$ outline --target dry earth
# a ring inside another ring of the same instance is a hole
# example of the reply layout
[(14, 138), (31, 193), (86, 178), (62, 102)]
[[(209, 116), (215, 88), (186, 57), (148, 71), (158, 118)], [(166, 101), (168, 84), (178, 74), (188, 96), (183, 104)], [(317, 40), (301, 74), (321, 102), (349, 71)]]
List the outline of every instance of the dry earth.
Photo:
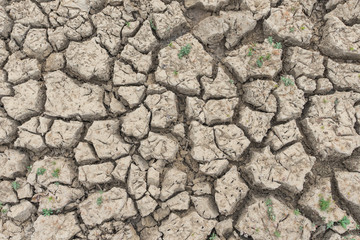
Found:
[(255, 240), (360, 239), (360, 56), (360, 0), (354, 0), (139, 0), (0, 0), (0, 240), (67, 240), (71, 239), (156, 240), (251, 239)]

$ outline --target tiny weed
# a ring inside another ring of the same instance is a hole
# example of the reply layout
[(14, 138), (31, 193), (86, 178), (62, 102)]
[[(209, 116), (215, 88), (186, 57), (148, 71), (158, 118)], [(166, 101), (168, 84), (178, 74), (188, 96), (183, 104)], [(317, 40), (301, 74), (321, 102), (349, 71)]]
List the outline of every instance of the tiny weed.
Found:
[(303, 26), (299, 29), (304, 30), (305, 30), (305, 27)]
[(280, 42), (276, 42), (278, 43), (275, 43), (274, 48), (278, 49), (282, 49), (282, 44)]
[(101, 196), (97, 198), (96, 202), (99, 207), (103, 202), (102, 196)]
[(338, 105), (339, 103), (339, 99), (337, 97), (334, 102), (335, 105)]
[(3, 206), (3, 203), (1, 201), (0, 203), (0, 208), (4, 207)]
[(265, 60), (270, 60), (271, 56), (271, 55), (272, 54), (268, 53), (265, 58), (267, 59)]
[(173, 47), (173, 43), (171, 42), (167, 45), (172, 48)]
[(274, 233), (274, 234), (276, 237), (280, 237), (281, 235), (281, 234), (277, 229)]
[(8, 211), (8, 209), (3, 209), (0, 211), (4, 214), (6, 214)]
[(187, 45), (181, 48), (179, 53), (178, 54), (179, 59), (180, 59), (185, 56), (188, 55), (189, 55), (190, 51), (192, 47), (190, 44), (187, 44)]
[(56, 165), (56, 161), (54, 161), (53, 160), (52, 165)]
[(324, 130), (324, 126), (321, 126), (321, 129)]
[(300, 226), (299, 229), (301, 231), (303, 231), (303, 226)]
[(217, 236), (214, 231), (209, 238), (209, 240), (215, 240)]
[(257, 59), (256, 63), (259, 68), (261, 68), (263, 64), (263, 56), (260, 56), (259, 59)]
[(341, 226), (345, 229), (347, 229), (347, 225), (351, 224), (350, 223), (350, 221), (348, 217), (346, 216), (344, 216), (339, 222)]
[(360, 78), (360, 73), (358, 76), (359, 80)]
[(229, 82), (232, 84), (234, 84), (234, 80), (230, 79), (229, 78)]
[(247, 56), (252, 56), (253, 54), (254, 49), (253, 48), (249, 48), (249, 50)]
[(296, 216), (301, 215), (301, 213), (299, 209), (295, 209), (294, 212), (294, 213)]
[(319, 201), (320, 210), (323, 211), (327, 211), (329, 209), (330, 205), (330, 198), (327, 200), (325, 200), (322, 196)]
[(157, 30), (152, 20), (149, 20), (150, 24), (150, 27), (154, 30), (156, 31)]
[(53, 199), (53, 197), (51, 196), (49, 197), (48, 198), (48, 199), (50, 203)]
[(354, 51), (356, 50), (352, 47), (350, 47), (350, 51)]
[(174, 70), (174, 72), (173, 72), (175, 76), (178, 75), (178, 71)]
[[(32, 165), (30, 165), (26, 167), (28, 172), (30, 173), (32, 170)], [(360, 78), (360, 75), (359, 76)]]
[(268, 40), (268, 43), (272, 45), (273, 41), (273, 39), (270, 35), (267, 40)]
[(357, 224), (355, 229), (358, 230), (360, 229), (360, 225), (358, 224)]
[(289, 30), (290, 32), (294, 32), (295, 28), (294, 27), (290, 27)]
[(131, 28), (130, 27), (130, 22), (126, 22), (127, 27)]
[(57, 186), (59, 186), (59, 182), (57, 182), (53, 183)]
[(58, 168), (57, 168), (52, 172), (52, 176), (56, 178), (59, 178), (60, 169)]
[(36, 174), (39, 175), (43, 175), (46, 171), (46, 169), (42, 168), (38, 168)]
[(50, 209), (42, 209), (42, 214), (45, 216), (49, 216), (53, 214), (53, 211)]
[(323, 103), (327, 103), (327, 101), (325, 97), (323, 100)]
[(281, 79), (281, 80), (285, 85), (286, 86), (291, 86), (289, 85), (293, 86), (294, 84), (294, 82), (290, 79), (282, 76)]
[(273, 205), (271, 199), (267, 198), (269, 199), (266, 199), (265, 203), (267, 207), (267, 213), (270, 220), (275, 221), (276, 217), (273, 211)]
[(329, 221), (326, 225), (326, 229), (329, 229), (333, 227), (334, 226), (334, 222), (333, 221)]
[(14, 190), (16, 190), (20, 188), (20, 184), (17, 182), (15, 181), (11, 183)]

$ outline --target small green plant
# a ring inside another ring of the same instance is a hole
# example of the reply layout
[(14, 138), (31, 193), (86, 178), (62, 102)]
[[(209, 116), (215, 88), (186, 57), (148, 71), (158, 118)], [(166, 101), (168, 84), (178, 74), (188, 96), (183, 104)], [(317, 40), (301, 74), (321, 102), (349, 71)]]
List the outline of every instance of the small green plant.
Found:
[(45, 216), (49, 216), (53, 214), (53, 211), (50, 209), (42, 209), (42, 214)]
[(289, 78), (287, 78), (283, 76), (281, 76), (280, 80), (281, 78), (281, 80), (285, 85), (286, 86), (291, 86), (289, 85), (293, 86), (294, 84), (294, 82)]
[(233, 79), (229, 79), (229, 82), (232, 84), (234, 84), (234, 80)]
[(334, 222), (333, 221), (329, 221), (326, 225), (326, 229), (329, 229), (333, 227), (334, 226)]
[(271, 55), (272, 54), (268, 53), (265, 58), (267, 59), (265, 60), (270, 60), (271, 56)]
[(56, 165), (56, 161), (54, 161), (53, 160), (52, 165)]
[(350, 223), (350, 221), (348, 217), (346, 216), (344, 216), (339, 222), (341, 226), (345, 229), (347, 229), (347, 225), (351, 224)]
[(130, 28), (130, 22), (126, 22), (126, 26)]
[(209, 238), (209, 240), (215, 240), (217, 236), (214, 231)]
[(278, 43), (275, 43), (274, 48), (278, 49), (282, 49), (282, 44), (280, 42), (276, 42)]
[(60, 169), (58, 168), (57, 168), (52, 172), (52, 176), (56, 178), (59, 178)]
[(187, 45), (181, 48), (179, 53), (178, 54), (179, 59), (180, 59), (185, 56), (189, 55), (190, 51), (192, 47), (190, 44), (187, 44)]
[(102, 196), (101, 196), (97, 198), (96, 202), (99, 207), (103, 202)]
[(249, 50), (247, 56), (252, 56), (253, 54), (254, 49), (253, 48), (249, 48)]
[(18, 182), (14, 181), (11, 183), (14, 190), (16, 190), (20, 188), (20, 184)]
[(50, 203), (53, 199), (53, 197), (51, 196), (49, 197), (48, 198), (48, 199)]
[(357, 223), (355, 229), (358, 230), (360, 229), (360, 225), (358, 224)]
[(149, 20), (150, 24), (150, 27), (154, 30), (156, 31), (157, 30), (152, 20)]
[(175, 76), (178, 75), (178, 71), (174, 70), (174, 72), (173, 72)]
[(269, 44), (272, 45), (273, 41), (273, 39), (270, 35), (267, 39)]
[(270, 198), (267, 198), (265, 202), (265, 203), (267, 207), (267, 213), (270, 220), (275, 221), (276, 217), (273, 211), (273, 204)]
[(337, 97), (334, 102), (335, 105), (338, 105), (339, 103), (339, 99)]
[(300, 226), (299, 229), (301, 231), (303, 231), (303, 226)]
[(32, 170), (32, 165), (30, 165), (26, 167), (28, 172), (30, 173)]
[(305, 30), (305, 26), (301, 26), (300, 28), (301, 30)]
[(0, 211), (4, 214), (6, 214), (8, 211), (8, 209), (3, 209)]
[(259, 68), (261, 68), (263, 64), (263, 58), (265, 57), (261, 56), (257, 59), (256, 63)]
[(327, 99), (325, 97), (323, 100), (323, 103), (327, 103)]
[(173, 43), (171, 42), (167, 45), (172, 48), (173, 47)]
[(274, 233), (274, 234), (276, 237), (280, 237), (281, 235), (281, 234), (277, 229)]
[(43, 175), (46, 171), (46, 169), (42, 168), (38, 168), (36, 174), (39, 175)]
[(327, 211), (329, 209), (330, 205), (330, 198), (327, 200), (325, 200), (322, 196), (319, 201), (320, 210), (323, 211)]
[(356, 50), (352, 47), (350, 47), (350, 51), (354, 51)]
[(358, 76), (359, 80), (360, 78), (360, 73)]
[(57, 187), (58, 186), (60, 185), (58, 181), (54, 183)]
[(299, 209), (295, 209), (294, 212), (294, 213), (296, 216), (301, 215), (301, 213)]
[(289, 30), (290, 32), (294, 32), (295, 28), (294, 27), (290, 27)]

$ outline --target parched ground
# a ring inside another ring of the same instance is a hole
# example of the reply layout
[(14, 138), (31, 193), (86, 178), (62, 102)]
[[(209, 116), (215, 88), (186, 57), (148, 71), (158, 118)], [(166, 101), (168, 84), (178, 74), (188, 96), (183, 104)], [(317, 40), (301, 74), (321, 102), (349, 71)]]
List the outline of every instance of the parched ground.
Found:
[(360, 0), (111, 0), (0, 0), (0, 240), (81, 240), (224, 240), (277, 240), (360, 240)]

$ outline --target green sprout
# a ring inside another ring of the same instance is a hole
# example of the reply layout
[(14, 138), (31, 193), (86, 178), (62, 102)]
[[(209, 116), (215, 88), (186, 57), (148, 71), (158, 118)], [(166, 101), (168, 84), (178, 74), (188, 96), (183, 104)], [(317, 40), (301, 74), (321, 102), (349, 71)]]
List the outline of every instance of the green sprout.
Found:
[(59, 186), (60, 184), (58, 181), (54, 183), (56, 186)]
[(8, 209), (3, 209), (0, 211), (4, 214), (6, 214), (8, 211)]
[(294, 32), (295, 28), (294, 27), (290, 27), (289, 30), (290, 32)]
[(323, 211), (327, 211), (329, 209), (330, 205), (330, 198), (327, 200), (325, 200), (322, 196), (319, 201), (320, 210)]
[(339, 222), (341, 226), (345, 229), (347, 229), (347, 225), (351, 224), (350, 223), (350, 221), (348, 217), (346, 216), (344, 216)]
[(214, 231), (209, 238), (209, 240), (215, 240), (217, 236)]
[(32, 170), (32, 165), (30, 165), (26, 167), (28, 172), (30, 173)]
[(268, 40), (268, 43), (272, 45), (273, 41), (273, 39), (270, 35), (267, 40)]
[(52, 176), (56, 178), (59, 178), (60, 169), (58, 168), (57, 168), (52, 172)]
[(356, 50), (352, 47), (350, 47), (350, 51), (354, 51)]
[(97, 198), (96, 203), (99, 207), (103, 202), (102, 196), (101, 196)]
[(329, 221), (326, 225), (326, 229), (329, 229), (333, 227), (334, 226), (334, 222), (333, 221)]
[(283, 76), (281, 76), (281, 80), (285, 85), (286, 86), (291, 86), (289, 85), (293, 86), (294, 84), (294, 82), (289, 78), (287, 78)]
[(300, 28), (301, 30), (305, 30), (305, 26), (301, 26)]
[(187, 45), (181, 48), (179, 53), (178, 54), (179, 59), (180, 59), (185, 56), (188, 55), (189, 55), (190, 51), (192, 47), (190, 44), (187, 44)]
[(272, 54), (268, 53), (265, 58), (267, 59), (265, 60), (270, 60), (271, 56), (271, 55)]
[(274, 47), (277, 49), (282, 49), (282, 44), (280, 42), (276, 42), (278, 43), (275, 43)]
[(327, 101), (325, 97), (323, 100), (323, 103), (327, 103)]
[(49, 197), (48, 198), (48, 199), (50, 203), (53, 199), (53, 197), (51, 196)]
[(167, 45), (172, 48), (173, 47), (173, 43), (171, 42)]
[(130, 22), (126, 22), (127, 27), (131, 28), (130, 27)]
[(253, 54), (254, 49), (253, 48), (249, 48), (249, 50), (247, 56), (252, 56)]
[(234, 84), (234, 80), (233, 79), (229, 79), (229, 82), (232, 84)]
[(49, 216), (53, 214), (53, 211), (50, 209), (42, 209), (42, 214), (45, 216)]
[(46, 169), (42, 168), (38, 168), (36, 174), (39, 175), (43, 175), (46, 171)]
[(261, 56), (260, 55), (259, 59), (257, 59), (256, 63), (259, 68), (261, 68), (263, 64), (263, 58), (265, 57)]
[(174, 70), (174, 72), (173, 72), (175, 76), (178, 75), (178, 71)]
[(154, 30), (156, 31), (157, 30), (152, 20), (149, 20), (150, 24), (150, 27)]
[(15, 181), (14, 180), (11, 184), (14, 190), (16, 190), (20, 188), (20, 184), (17, 182)]
[(271, 200), (272, 199), (267, 198), (269, 199), (266, 199), (265, 203), (267, 207), (267, 213), (270, 220), (275, 221), (276, 217), (273, 211), (273, 204)]
[(337, 97), (334, 102), (335, 105), (338, 105), (339, 103), (339, 99)]
[(294, 212), (294, 213), (296, 216), (301, 215), (301, 213), (299, 209), (295, 209)]
[(277, 229), (274, 233), (274, 234), (276, 237), (280, 237), (281, 235), (281, 234)]

